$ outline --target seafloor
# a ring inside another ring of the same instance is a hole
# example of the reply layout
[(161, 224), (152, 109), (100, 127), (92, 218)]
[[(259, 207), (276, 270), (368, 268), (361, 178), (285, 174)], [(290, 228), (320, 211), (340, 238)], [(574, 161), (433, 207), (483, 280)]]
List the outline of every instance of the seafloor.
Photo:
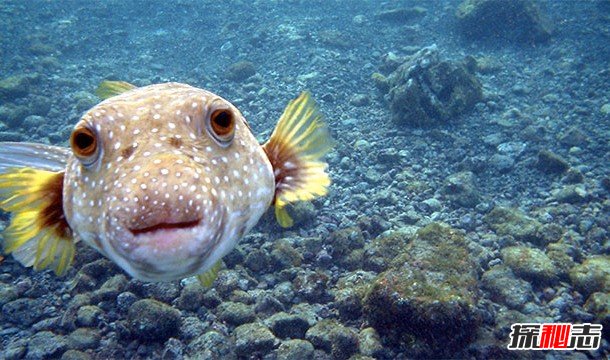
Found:
[[(610, 5), (608, 1), (521, 1), (467, 1), (457, 17), (459, 1), (4, 1), (0, 2), (0, 140), (66, 144), (72, 127), (84, 112), (99, 101), (93, 93), (102, 79), (125, 80), (138, 85), (170, 81), (184, 82), (216, 92), (239, 106), (260, 140), (267, 139), (285, 104), (305, 88), (311, 91), (321, 107), (337, 145), (327, 158), (333, 183), (329, 196), (292, 210), (298, 219), (296, 227), (284, 231), (267, 215), (225, 260), (225, 267), (210, 290), (189, 279), (170, 283), (144, 283), (132, 279), (96, 252), (79, 243), (75, 265), (63, 278), (25, 268), (6, 255), (0, 267), (0, 358), (7, 359), (184, 359), (292, 359), (517, 358), (580, 359), (603, 358), (609, 354), (610, 306)], [(599, 351), (508, 351), (511, 323), (601, 323), (606, 327)], [(463, 14), (485, 4), (490, 5), (468, 23)], [(464, 81), (475, 88), (469, 94), (458, 92)], [(508, 3), (524, 7), (522, 12), (503, 9)], [(407, 83), (421, 86), (409, 94)]]

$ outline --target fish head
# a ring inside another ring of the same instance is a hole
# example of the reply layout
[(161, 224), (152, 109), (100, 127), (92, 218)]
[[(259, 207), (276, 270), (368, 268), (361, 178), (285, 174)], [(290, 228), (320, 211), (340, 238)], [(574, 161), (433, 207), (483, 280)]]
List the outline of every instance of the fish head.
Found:
[(183, 84), (167, 83), (138, 88), (105, 100), (86, 113), (75, 127), (70, 141), (73, 152), (65, 174), (63, 200), (66, 219), (77, 236), (110, 258), (131, 275), (145, 281), (167, 281), (199, 274), (205, 271), (234, 247), (238, 239), (254, 226), (273, 200), (275, 184), (272, 166), (239, 110), (229, 102), (210, 92)]

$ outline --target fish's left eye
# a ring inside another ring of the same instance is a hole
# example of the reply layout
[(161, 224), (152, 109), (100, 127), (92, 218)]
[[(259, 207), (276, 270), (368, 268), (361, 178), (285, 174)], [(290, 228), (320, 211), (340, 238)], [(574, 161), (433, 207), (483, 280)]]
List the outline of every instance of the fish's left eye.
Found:
[(234, 136), (235, 132), (235, 117), (232, 111), (228, 109), (217, 109), (211, 113), (209, 119), (208, 130), (216, 141), (223, 146), (228, 146), (232, 140)]
[(93, 164), (97, 159), (99, 153), (97, 136), (89, 127), (78, 127), (72, 133), (70, 139), (70, 145), (75, 156), (86, 166)]

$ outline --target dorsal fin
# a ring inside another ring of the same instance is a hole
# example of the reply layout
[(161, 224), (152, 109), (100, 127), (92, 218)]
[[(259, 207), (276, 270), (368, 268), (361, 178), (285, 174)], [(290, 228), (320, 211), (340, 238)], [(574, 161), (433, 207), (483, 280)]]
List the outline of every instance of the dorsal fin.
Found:
[(123, 81), (117, 81), (104, 80), (100, 84), (96, 90), (95, 93), (100, 99), (104, 100), (109, 98), (123, 93), (136, 88), (136, 86), (127, 82)]
[(296, 99), (290, 102), (286, 108), (268, 142), (263, 147), (274, 169), (276, 186), (274, 202), (276, 218), (281, 226), (286, 227), (292, 226), (293, 222), (285, 208), (287, 204), (299, 201), (308, 201), (327, 194), (331, 181), (326, 171), (327, 165), (321, 158), (332, 148), (332, 140), (320, 113), (314, 101), (308, 92), (304, 92)]

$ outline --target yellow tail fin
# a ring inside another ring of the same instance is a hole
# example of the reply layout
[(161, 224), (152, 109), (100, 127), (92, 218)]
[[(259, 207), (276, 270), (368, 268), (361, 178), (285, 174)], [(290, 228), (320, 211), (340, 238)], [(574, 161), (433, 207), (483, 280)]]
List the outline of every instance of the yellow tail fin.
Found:
[(310, 201), (317, 197), (326, 195), (331, 182), (326, 170), (328, 164), (321, 159), (332, 147), (332, 139), (314, 101), (308, 92), (304, 92), (296, 99), (290, 102), (286, 108), (269, 140), (263, 147), (275, 171), (276, 189), (274, 202), (276, 218), (282, 227), (288, 227), (293, 225), (293, 221), (285, 209), (286, 205), (299, 201)]
[(113, 81), (105, 80), (100, 83), (95, 93), (100, 99), (104, 100), (136, 88), (136, 86), (124, 81)]
[(10, 224), (2, 233), (4, 253), (12, 253), (15, 258), (26, 267), (33, 266), (37, 270), (52, 268), (58, 276), (64, 273), (73, 260), (75, 248), (72, 232), (64, 216), (62, 199), (64, 172), (55, 172), (24, 167), (9, 169), (0, 175), (0, 208), (5, 211), (13, 213)]

